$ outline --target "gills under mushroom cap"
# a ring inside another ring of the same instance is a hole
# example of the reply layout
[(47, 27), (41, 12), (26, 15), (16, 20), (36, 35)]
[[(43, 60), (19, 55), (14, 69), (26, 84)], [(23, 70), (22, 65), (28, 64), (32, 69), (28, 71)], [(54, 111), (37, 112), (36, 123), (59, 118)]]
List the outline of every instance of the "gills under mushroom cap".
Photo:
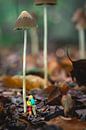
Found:
[(55, 5), (57, 0), (35, 0), (35, 4), (38, 5), (48, 4), (51, 5)]
[(26, 29), (33, 27), (37, 26), (36, 25), (36, 20), (34, 16), (26, 11), (22, 11), (17, 20), (15, 26), (15, 30)]

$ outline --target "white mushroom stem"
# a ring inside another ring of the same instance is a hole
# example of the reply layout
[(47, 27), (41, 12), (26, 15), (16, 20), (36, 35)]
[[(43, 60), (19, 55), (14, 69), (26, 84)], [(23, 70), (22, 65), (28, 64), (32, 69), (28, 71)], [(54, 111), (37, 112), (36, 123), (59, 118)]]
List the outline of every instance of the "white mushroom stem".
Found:
[(24, 114), (26, 111), (26, 55), (27, 41), (27, 30), (24, 30), (24, 44), (23, 57), (23, 100), (24, 110)]
[(31, 39), (31, 53), (34, 54), (38, 54), (39, 50), (39, 41), (38, 37), (37, 28), (35, 26), (33, 29), (32, 27), (30, 31)]
[(47, 85), (47, 76), (48, 72), (47, 61), (47, 5), (44, 5), (44, 80), (45, 78), (44, 86), (46, 89)]
[(85, 33), (83, 28), (79, 28), (78, 30), (79, 34), (79, 46), (80, 58), (83, 59), (85, 58)]

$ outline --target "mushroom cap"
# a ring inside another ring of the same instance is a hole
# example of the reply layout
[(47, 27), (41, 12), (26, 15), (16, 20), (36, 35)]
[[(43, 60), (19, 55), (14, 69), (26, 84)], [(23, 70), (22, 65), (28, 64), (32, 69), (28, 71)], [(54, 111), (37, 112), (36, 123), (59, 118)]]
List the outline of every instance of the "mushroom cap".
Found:
[(32, 15), (34, 14), (31, 14), (26, 11), (22, 11), (17, 20), (16, 21), (15, 26), (15, 30), (26, 29), (33, 27), (36, 27), (36, 18)]
[(86, 19), (82, 19), (79, 21), (80, 22), (76, 24), (76, 29), (86, 28)]
[(81, 8), (77, 10), (74, 14), (72, 20), (76, 25), (76, 28), (86, 28), (86, 14), (84, 9)]
[(49, 5), (55, 5), (57, 0), (35, 0), (35, 4), (38, 5), (48, 4)]
[(77, 9), (73, 16), (72, 20), (73, 22), (77, 22), (81, 19), (85, 17), (85, 12), (82, 8), (78, 8), (80, 9)]

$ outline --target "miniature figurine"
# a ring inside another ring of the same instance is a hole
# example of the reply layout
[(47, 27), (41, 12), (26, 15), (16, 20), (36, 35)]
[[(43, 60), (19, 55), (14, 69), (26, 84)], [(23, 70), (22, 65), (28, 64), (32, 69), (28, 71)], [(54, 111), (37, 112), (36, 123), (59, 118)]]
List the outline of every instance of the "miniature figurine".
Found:
[(33, 115), (36, 117), (37, 116), (36, 113), (36, 104), (35, 100), (31, 94), (29, 97), (29, 100), (31, 103)]
[(27, 105), (28, 109), (27, 109), (30, 116), (33, 114), (36, 118), (37, 115), (36, 114), (36, 107), (35, 103), (36, 105), (35, 100), (31, 94), (28, 98)]
[(27, 110), (29, 114), (30, 117), (32, 114), (32, 106), (30, 101), (29, 100), (28, 98), (27, 105)]

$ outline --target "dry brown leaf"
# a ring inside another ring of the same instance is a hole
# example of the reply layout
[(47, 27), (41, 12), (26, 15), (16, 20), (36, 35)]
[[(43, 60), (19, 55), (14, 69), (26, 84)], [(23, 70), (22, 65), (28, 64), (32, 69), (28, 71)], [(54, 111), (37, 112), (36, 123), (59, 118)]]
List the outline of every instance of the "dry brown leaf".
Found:
[(77, 119), (73, 119), (69, 121), (61, 119), (60, 117), (57, 117), (53, 119), (48, 122), (49, 125), (53, 125), (51, 124), (59, 126), (62, 128), (64, 129), (62, 130), (85, 130), (86, 128), (86, 122), (83, 121), (83, 122)]
[[(4, 76), (0, 78), (0, 80), (3, 84), (3, 86), (10, 88), (22, 88), (22, 81), (23, 77), (21, 76)], [(44, 79), (41, 78), (37, 76), (28, 75), (30, 76), (26, 76), (26, 86), (27, 90), (30, 90), (36, 88), (43, 88), (44, 84)], [(49, 82), (48, 84), (50, 84)]]

